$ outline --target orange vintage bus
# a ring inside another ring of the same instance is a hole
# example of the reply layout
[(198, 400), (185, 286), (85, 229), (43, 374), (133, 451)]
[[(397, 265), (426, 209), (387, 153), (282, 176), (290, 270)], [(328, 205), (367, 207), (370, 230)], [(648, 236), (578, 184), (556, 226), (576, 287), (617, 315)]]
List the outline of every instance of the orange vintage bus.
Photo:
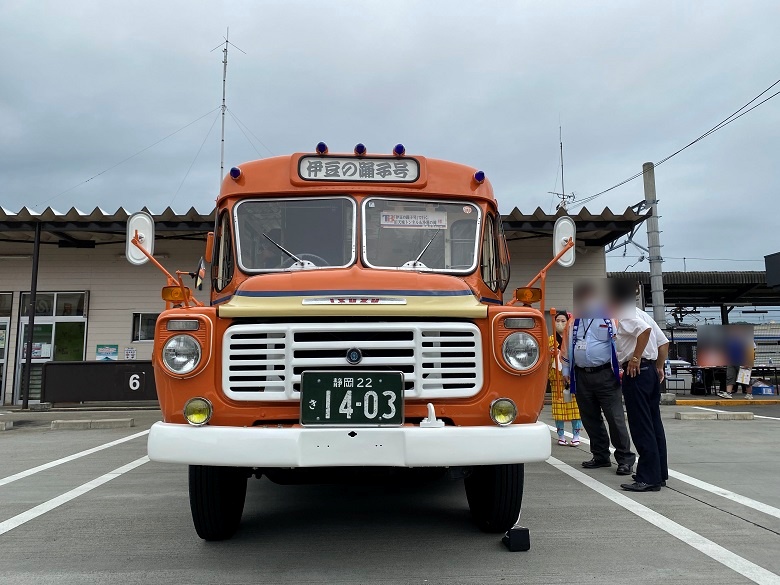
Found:
[[(147, 448), (151, 461), (189, 464), (190, 503), (196, 532), (207, 541), (229, 538), (240, 524), (248, 477), (257, 476), (287, 484), (318, 469), (352, 478), (382, 468), (449, 468), (452, 476), (462, 477), (474, 521), (485, 531), (503, 532), (514, 524), (520, 512), (525, 463), (545, 461), (551, 453), (548, 427), (536, 420), (543, 406), (549, 359), (544, 311), (531, 306), (542, 298), (542, 289), (519, 288), (506, 305), (503, 296), (509, 281), (510, 260), (495, 197), (483, 172), (460, 164), (406, 155), (401, 144), (388, 156), (371, 155), (359, 144), (351, 155), (331, 155), (321, 142), (314, 151), (249, 162), (230, 169), (217, 200), (215, 231), (209, 235), (206, 256), (211, 261), (211, 302), (207, 307), (195, 300), (177, 272), (162, 291), (168, 307), (157, 320), (153, 360), (163, 421), (152, 425)], [(153, 259), (153, 220), (138, 213), (128, 223), (128, 260), (139, 264)], [(573, 230), (563, 240), (558, 229), (555, 262), (573, 262)], [(544, 285), (545, 267), (536, 279)]]

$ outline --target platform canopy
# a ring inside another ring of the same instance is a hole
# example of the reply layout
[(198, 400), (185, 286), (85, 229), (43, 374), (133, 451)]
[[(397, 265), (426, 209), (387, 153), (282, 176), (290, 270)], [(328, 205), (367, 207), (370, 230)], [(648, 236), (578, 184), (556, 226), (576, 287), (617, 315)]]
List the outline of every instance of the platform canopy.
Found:
[[(663, 277), (665, 304), (669, 306), (694, 307), (773, 306), (780, 306), (780, 291), (767, 286), (766, 271), (739, 271), (721, 272), (715, 271), (695, 272), (664, 272)], [(638, 282), (644, 289), (644, 298), (650, 300), (650, 272), (610, 272), (608, 278), (627, 278)]]
[(575, 222), (577, 229), (577, 242), (586, 246), (603, 247), (635, 231), (637, 227), (652, 215), (649, 210), (644, 213), (637, 213), (638, 206), (633, 206), (620, 213), (616, 213), (607, 207), (597, 214), (590, 212), (586, 207), (575, 213), (568, 213), (562, 209), (553, 214), (545, 213), (541, 208), (537, 208), (532, 214), (525, 214), (516, 208), (510, 213), (502, 216), (504, 229), (508, 240), (519, 240), (544, 237), (551, 237), (556, 220), (563, 215), (570, 215)]
[[(133, 211), (120, 208), (111, 213), (98, 207), (87, 213), (74, 207), (63, 213), (48, 207), (40, 213), (24, 207), (16, 213), (0, 208), (0, 241), (33, 242), (36, 224), (41, 223), (41, 243), (46, 244), (55, 244), (61, 247), (86, 247), (124, 241), (127, 219)], [(581, 245), (602, 247), (632, 232), (650, 216), (650, 211), (640, 215), (634, 206), (617, 215), (607, 207), (596, 215), (585, 208), (574, 214), (570, 214), (577, 226), (577, 240)], [(202, 239), (213, 227), (214, 210), (205, 213), (192, 208), (183, 213), (177, 212), (169, 207), (159, 213), (143, 207), (154, 218), (157, 232), (161, 238), (186, 239)], [(518, 240), (551, 237), (555, 221), (567, 212), (560, 210), (554, 214), (547, 214), (539, 208), (531, 214), (525, 214), (516, 208), (510, 213), (501, 217), (508, 240)]]
[[(42, 244), (54, 244), (63, 247), (91, 248), (97, 245), (121, 242), (125, 240), (127, 219), (134, 212), (120, 208), (113, 212), (108, 212), (98, 207), (89, 213), (73, 208), (65, 212), (60, 212), (48, 207), (42, 212), (35, 212), (25, 207), (15, 213), (0, 207), (0, 242), (33, 242), (36, 224), (40, 224)], [(169, 207), (158, 213), (145, 208), (141, 209), (151, 214), (155, 221), (155, 229), (160, 239), (204, 239), (207, 232), (214, 228), (214, 212), (202, 213), (193, 208), (183, 213), (178, 213)]]

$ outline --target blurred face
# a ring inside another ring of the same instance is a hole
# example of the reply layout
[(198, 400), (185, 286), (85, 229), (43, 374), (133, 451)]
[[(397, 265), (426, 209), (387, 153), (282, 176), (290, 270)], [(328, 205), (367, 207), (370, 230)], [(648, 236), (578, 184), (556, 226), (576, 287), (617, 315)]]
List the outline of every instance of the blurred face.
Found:
[(566, 327), (567, 319), (565, 315), (561, 314), (556, 316), (555, 321), (555, 328), (558, 333), (563, 333)]

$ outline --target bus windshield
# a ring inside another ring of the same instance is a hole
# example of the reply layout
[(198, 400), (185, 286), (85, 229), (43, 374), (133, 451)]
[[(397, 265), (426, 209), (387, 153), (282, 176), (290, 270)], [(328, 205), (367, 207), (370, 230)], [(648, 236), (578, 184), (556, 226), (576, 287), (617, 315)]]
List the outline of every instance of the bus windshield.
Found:
[(236, 237), (239, 265), (245, 272), (280, 271), (308, 268), (346, 267), (353, 263), (355, 258), (355, 201), (346, 197), (325, 198), (249, 200), (238, 203), (235, 208), (236, 222)]
[(464, 202), (426, 201), (403, 199), (377, 198), (366, 199), (363, 205), (363, 260), (369, 267), (459, 273), (470, 273), (476, 268), (478, 235), (481, 216), (480, 210), (476, 205)]

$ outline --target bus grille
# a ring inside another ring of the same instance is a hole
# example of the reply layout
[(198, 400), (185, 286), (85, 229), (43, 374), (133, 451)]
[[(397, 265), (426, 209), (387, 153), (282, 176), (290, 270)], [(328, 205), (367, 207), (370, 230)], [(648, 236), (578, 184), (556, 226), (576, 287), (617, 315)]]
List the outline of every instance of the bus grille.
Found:
[[(477, 327), (469, 323), (392, 322), (388, 323), (345, 323), (243, 324), (229, 327), (223, 340), (223, 355), (222, 384), (224, 393), (234, 400), (253, 401), (299, 401), (301, 373), (308, 370), (357, 371), (400, 371), (404, 373), (406, 399), (422, 399), (468, 397), (480, 392), (483, 378), (481, 337)], [(358, 365), (350, 365), (346, 359), (347, 350), (355, 348), (361, 351), (362, 359)]]

